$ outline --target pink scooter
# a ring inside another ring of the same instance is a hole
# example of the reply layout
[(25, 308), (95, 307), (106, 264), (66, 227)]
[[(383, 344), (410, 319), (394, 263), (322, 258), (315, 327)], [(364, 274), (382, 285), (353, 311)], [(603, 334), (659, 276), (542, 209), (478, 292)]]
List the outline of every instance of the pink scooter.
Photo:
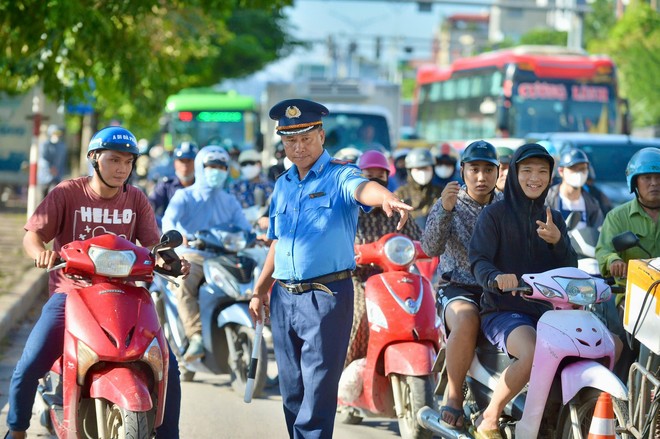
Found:
[[(554, 438), (586, 438), (597, 399), (602, 390), (615, 398), (614, 409), (617, 422), (623, 423), (625, 418), (623, 400), (627, 400), (627, 388), (611, 370), (614, 366), (615, 350), (613, 338), (603, 323), (592, 313), (584, 308), (595, 303), (607, 301), (611, 295), (610, 287), (601, 279), (592, 277), (577, 268), (568, 267), (548, 271), (543, 273), (522, 275), (521, 287), (508, 291), (520, 291), (528, 299), (544, 301), (552, 304), (553, 309), (544, 313), (537, 325), (537, 339), (534, 359), (529, 385), (508, 404), (500, 420), (501, 432), (507, 437), (519, 439)], [(466, 380), (468, 391), (464, 406), (466, 421), (487, 407), (501, 373), (510, 363), (508, 356), (491, 345), (483, 337), (479, 342)], [(418, 411), (418, 423), (444, 438), (470, 438), (468, 431), (452, 428), (441, 422), (439, 414), (428, 406)]]

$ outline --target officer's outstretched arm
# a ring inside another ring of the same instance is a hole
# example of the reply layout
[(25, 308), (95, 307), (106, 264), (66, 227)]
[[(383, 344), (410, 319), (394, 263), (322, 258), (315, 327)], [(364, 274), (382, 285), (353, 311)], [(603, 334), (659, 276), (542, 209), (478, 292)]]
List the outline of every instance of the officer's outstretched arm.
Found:
[(402, 217), (397, 225), (397, 230), (401, 230), (408, 218), (409, 211), (413, 210), (413, 207), (401, 201), (390, 191), (381, 185), (372, 181), (360, 184), (354, 194), (356, 200), (361, 203), (368, 206), (380, 206), (387, 215), (391, 217), (395, 210)]

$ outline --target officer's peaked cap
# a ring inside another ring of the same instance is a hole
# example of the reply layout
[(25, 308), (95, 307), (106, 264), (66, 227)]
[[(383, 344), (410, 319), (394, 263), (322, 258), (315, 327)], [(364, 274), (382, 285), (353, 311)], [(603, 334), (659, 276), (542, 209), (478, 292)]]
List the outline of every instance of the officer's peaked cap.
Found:
[(289, 99), (280, 102), (271, 108), (269, 113), (269, 117), (277, 122), (276, 131), (278, 135), (291, 135), (300, 134), (309, 131), (322, 124), (322, 117), (329, 114), (329, 110), (323, 105), (313, 101), (304, 99)]

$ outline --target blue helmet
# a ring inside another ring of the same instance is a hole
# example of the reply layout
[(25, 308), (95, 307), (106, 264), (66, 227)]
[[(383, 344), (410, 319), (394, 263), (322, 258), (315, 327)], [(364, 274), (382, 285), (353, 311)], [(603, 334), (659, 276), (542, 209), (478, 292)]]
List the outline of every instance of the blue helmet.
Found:
[(636, 191), (636, 176), (643, 174), (651, 174), (653, 173), (660, 174), (660, 148), (652, 147), (647, 147), (636, 152), (631, 158), (626, 168), (626, 176), (627, 184), (631, 193)]
[(95, 134), (90, 141), (87, 153), (88, 156), (94, 151), (107, 149), (122, 152), (128, 152), (139, 156), (139, 150), (136, 138), (131, 132), (124, 128), (119, 126), (111, 126), (102, 129)]
[(580, 149), (575, 148), (571, 148), (561, 153), (561, 154), (558, 166), (561, 167), (571, 167), (578, 164), (585, 163), (589, 164), (589, 159), (585, 152)]
[(192, 142), (184, 141), (178, 145), (173, 154), (175, 159), (190, 159), (194, 160), (199, 150), (198, 146)]

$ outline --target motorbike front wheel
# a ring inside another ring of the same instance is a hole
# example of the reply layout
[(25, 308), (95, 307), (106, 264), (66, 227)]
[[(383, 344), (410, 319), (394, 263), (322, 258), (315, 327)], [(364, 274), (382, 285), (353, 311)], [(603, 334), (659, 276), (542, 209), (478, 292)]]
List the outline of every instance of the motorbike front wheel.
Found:
[[(587, 438), (596, 404), (601, 392), (595, 389), (589, 389), (580, 393), (569, 403), (576, 405), (576, 408), (582, 437)], [(633, 439), (633, 436), (628, 433), (621, 431), (628, 421), (628, 407), (626, 402), (613, 397), (612, 398), (614, 415), (616, 419), (616, 429), (617, 427), (616, 439)], [(567, 439), (574, 439), (569, 405), (567, 405), (562, 408), (558, 424), (556, 438)]]
[(398, 390), (396, 380), (391, 380), (393, 391), (401, 394), (403, 412), (403, 416), (398, 419), (400, 436), (404, 439), (431, 439), (433, 434), (417, 423), (417, 412), (424, 406), (434, 407), (434, 381), (432, 376), (410, 376), (398, 375)]
[[(255, 334), (255, 330), (241, 325), (234, 333), (234, 345), (237, 353), (237, 357), (232, 367), (231, 378), (231, 382), (233, 390), (242, 396), (245, 392), (245, 388), (247, 384), (249, 366), (251, 362), (251, 358)], [(267, 373), (268, 361), (268, 350), (266, 344), (262, 339), (259, 352), (259, 359), (255, 375), (253, 389), (253, 397), (257, 398), (261, 396), (268, 379)]]
[(124, 409), (116, 404), (114, 404), (108, 408), (108, 413), (106, 421), (107, 425), (107, 429), (110, 439), (147, 439), (151, 438), (151, 432), (149, 428), (147, 416), (147, 412), (136, 412)]

